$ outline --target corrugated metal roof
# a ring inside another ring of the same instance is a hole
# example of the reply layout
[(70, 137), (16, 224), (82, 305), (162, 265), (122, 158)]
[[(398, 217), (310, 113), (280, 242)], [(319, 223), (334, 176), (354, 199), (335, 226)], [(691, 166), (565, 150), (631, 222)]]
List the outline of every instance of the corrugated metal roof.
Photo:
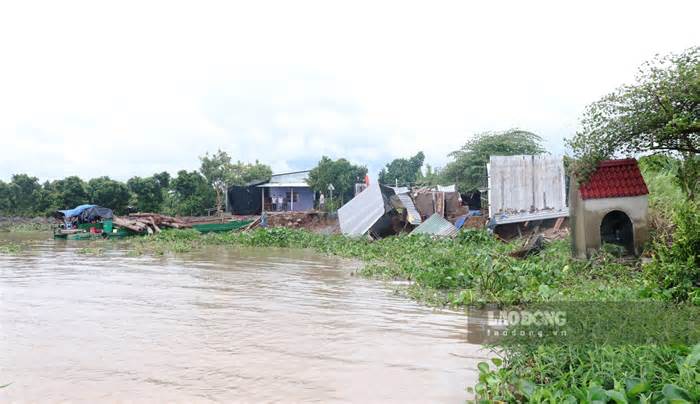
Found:
[(261, 187), (265, 187), (269, 188), (278, 187), (308, 187), (309, 185), (306, 181), (308, 178), (309, 170), (301, 171), (285, 173), (275, 174), (272, 175), (270, 181), (266, 183), (258, 186)]
[(408, 222), (413, 225), (418, 225), (422, 223), (422, 220), (420, 214), (414, 205), (413, 201), (408, 193), (398, 193), (397, 196), (403, 205), (406, 209)]
[(269, 182), (271, 183), (267, 183), (257, 186), (259, 187), (274, 188), (295, 187), (309, 187), (308, 183), (302, 182), (293, 182), (277, 183), (273, 183)]
[(437, 191), (444, 192), (456, 192), (456, 185), (454, 184), (450, 185), (442, 186), (441, 185), (437, 185)]
[(436, 213), (432, 215), (419, 226), (410, 233), (413, 234), (427, 234), (441, 236), (452, 236), (456, 235), (458, 231), (455, 226), (440, 215)]
[(397, 195), (399, 194), (411, 192), (409, 188), (404, 186), (405, 187), (391, 187)]
[(521, 222), (543, 217), (563, 217), (568, 216), (568, 208), (566, 202), (564, 168), (562, 158), (546, 155), (518, 155), (514, 156), (490, 156), (490, 160), (487, 166), (488, 174), (488, 187), (489, 217), (497, 223), (512, 223)]
[(381, 185), (375, 183), (371, 185), (352, 199), (338, 210), (339, 225), (343, 234), (351, 236), (359, 236), (364, 234), (383, 216), (391, 209), (387, 199), (385, 197), (384, 192), (394, 193), (391, 189), (386, 186), (384, 191)]

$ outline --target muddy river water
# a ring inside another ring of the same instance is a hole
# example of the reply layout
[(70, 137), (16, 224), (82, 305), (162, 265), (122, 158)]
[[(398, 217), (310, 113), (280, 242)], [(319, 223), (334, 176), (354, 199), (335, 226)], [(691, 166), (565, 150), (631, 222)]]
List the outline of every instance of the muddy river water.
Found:
[(357, 264), (303, 250), (214, 248), (172, 256), (132, 256), (118, 243), (101, 243), (102, 255), (83, 254), (79, 249), (96, 244), (48, 240), (44, 237), (24, 240), (25, 248), (20, 253), (0, 255), (0, 386), (0, 402), (11, 402), (462, 402), (468, 397), (465, 388), (474, 384), (476, 364), (490, 353), (466, 342), (467, 317), (461, 313), (432, 310), (393, 292), (393, 285), (356, 276)]

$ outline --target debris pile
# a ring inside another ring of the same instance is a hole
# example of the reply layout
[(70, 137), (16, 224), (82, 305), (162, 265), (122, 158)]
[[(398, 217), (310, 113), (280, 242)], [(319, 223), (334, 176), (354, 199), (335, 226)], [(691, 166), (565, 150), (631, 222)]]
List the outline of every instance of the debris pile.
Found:
[(178, 218), (154, 213), (137, 213), (124, 217), (114, 216), (113, 223), (116, 227), (120, 227), (139, 233), (144, 233), (151, 234), (160, 232), (162, 228), (172, 228), (179, 229), (192, 227), (191, 225)]
[(265, 212), (265, 225), (269, 227), (306, 228), (304, 229), (314, 230), (327, 227), (331, 224), (330, 222), (336, 223), (334, 219), (329, 221), (328, 213), (315, 211), (301, 212), (290, 212)]

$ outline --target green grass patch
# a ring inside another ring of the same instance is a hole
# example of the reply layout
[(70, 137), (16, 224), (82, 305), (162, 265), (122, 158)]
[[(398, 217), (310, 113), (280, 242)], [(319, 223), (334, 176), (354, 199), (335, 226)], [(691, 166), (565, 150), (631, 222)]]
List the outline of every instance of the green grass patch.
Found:
[(0, 244), (0, 254), (2, 254), (11, 255), (20, 253), (23, 249), (23, 247), (21, 244), (17, 243), (9, 242), (4, 243)]

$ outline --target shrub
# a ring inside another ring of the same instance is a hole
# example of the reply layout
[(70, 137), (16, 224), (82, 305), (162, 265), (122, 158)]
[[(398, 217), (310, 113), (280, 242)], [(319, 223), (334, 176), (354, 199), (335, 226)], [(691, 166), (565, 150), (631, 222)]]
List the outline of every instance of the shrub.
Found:
[(686, 203), (678, 206), (674, 213), (674, 220), (675, 228), (672, 242), (663, 239), (655, 241), (653, 261), (644, 268), (649, 280), (655, 284), (662, 295), (673, 300), (679, 301), (692, 300), (700, 302), (700, 235), (700, 209), (696, 204)]

